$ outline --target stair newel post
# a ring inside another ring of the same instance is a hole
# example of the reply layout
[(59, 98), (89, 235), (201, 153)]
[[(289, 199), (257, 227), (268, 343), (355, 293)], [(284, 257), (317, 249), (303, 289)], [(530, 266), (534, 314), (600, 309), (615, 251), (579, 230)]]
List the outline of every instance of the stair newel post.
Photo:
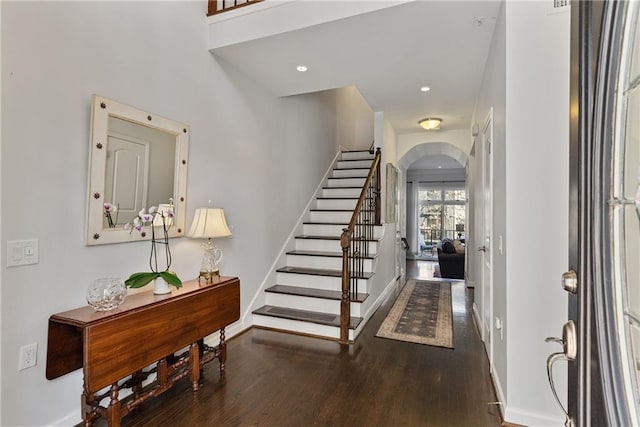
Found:
[(342, 293), (341, 297), (340, 314), (340, 344), (348, 344), (349, 342), (350, 305), (350, 292), (349, 251), (351, 244), (351, 236), (348, 228), (344, 228), (341, 236), (342, 258), (342, 284), (341, 289)]
[[(376, 167), (375, 178), (374, 176), (375, 184), (375, 224), (381, 224), (381, 177), (380, 170), (381, 172), (380, 164), (379, 160)], [(381, 157), (381, 147), (377, 147), (376, 157)]]

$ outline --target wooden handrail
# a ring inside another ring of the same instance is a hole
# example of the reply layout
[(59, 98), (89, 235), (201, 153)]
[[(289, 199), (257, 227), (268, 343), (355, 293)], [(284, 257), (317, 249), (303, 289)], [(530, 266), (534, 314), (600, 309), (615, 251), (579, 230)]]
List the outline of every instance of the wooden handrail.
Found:
[[(380, 197), (380, 168), (381, 150), (378, 148), (348, 226), (344, 229), (341, 236), (342, 258), (342, 287), (340, 317), (340, 336), (339, 343), (348, 345), (349, 339), (350, 313), (350, 304), (353, 296), (358, 294), (358, 278), (363, 272), (364, 259), (368, 256), (370, 243), (374, 235), (374, 226), (381, 224)], [(367, 209), (363, 209), (366, 200), (370, 201)]]
[[(262, 0), (247, 0), (246, 2), (238, 4), (238, 0), (208, 0), (208, 11), (207, 16), (211, 16), (220, 13), (228, 11), (233, 10), (246, 6), (264, 1)], [(223, 7), (218, 8), (219, 5)], [(231, 4), (228, 7), (227, 4)]]

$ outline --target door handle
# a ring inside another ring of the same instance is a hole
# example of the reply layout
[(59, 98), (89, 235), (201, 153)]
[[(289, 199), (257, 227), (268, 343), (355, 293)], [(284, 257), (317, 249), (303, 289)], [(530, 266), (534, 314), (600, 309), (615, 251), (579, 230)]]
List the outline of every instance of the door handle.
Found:
[(577, 273), (572, 270), (565, 272), (562, 276), (562, 288), (569, 293), (576, 294), (578, 289)]
[(486, 252), (487, 249), (486, 246), (479, 246), (477, 250), (482, 252)]
[(402, 247), (406, 250), (409, 249), (409, 245), (407, 239), (404, 237), (402, 237), (401, 240)]
[(547, 370), (548, 380), (554, 397), (565, 416), (565, 427), (574, 427), (575, 425), (574, 421), (570, 416), (558, 397), (553, 377), (553, 364), (559, 360), (574, 361), (577, 355), (577, 335), (575, 323), (570, 319), (563, 327), (563, 331), (562, 338), (551, 337), (547, 337), (544, 342), (552, 342), (561, 344), (563, 348), (561, 352), (552, 353), (547, 359)]

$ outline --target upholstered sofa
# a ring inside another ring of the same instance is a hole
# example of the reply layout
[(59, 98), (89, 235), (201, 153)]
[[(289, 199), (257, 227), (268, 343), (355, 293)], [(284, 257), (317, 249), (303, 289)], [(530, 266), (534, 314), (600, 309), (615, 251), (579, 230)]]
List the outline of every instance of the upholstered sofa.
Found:
[(443, 242), (442, 247), (438, 247), (438, 259), (441, 278), (461, 279), (464, 280), (465, 258), (465, 253), (464, 249), (460, 250), (458, 245), (458, 250), (456, 250), (452, 242)]

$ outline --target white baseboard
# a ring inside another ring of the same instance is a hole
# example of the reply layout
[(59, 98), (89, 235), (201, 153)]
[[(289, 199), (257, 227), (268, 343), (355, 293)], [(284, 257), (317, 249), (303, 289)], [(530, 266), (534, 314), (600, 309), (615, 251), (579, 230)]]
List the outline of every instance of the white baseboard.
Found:
[(473, 319), (474, 319), (477, 330), (482, 340), (482, 330), (483, 326), (479, 312), (478, 306), (477, 305), (475, 301), (472, 306)]
[(565, 420), (561, 417), (557, 417), (534, 413), (517, 408), (506, 406), (503, 418), (505, 422), (517, 424), (525, 426), (547, 427), (559, 427), (565, 425)]
[(498, 406), (503, 419), (505, 419), (506, 401), (501, 382), (499, 377), (495, 369), (490, 365), (490, 376), (491, 376), (495, 391), (496, 391)]
[(74, 426), (83, 423), (81, 416), (78, 415), (78, 409), (75, 409), (73, 412), (64, 417), (54, 422), (49, 425), (51, 427), (63, 427)]

